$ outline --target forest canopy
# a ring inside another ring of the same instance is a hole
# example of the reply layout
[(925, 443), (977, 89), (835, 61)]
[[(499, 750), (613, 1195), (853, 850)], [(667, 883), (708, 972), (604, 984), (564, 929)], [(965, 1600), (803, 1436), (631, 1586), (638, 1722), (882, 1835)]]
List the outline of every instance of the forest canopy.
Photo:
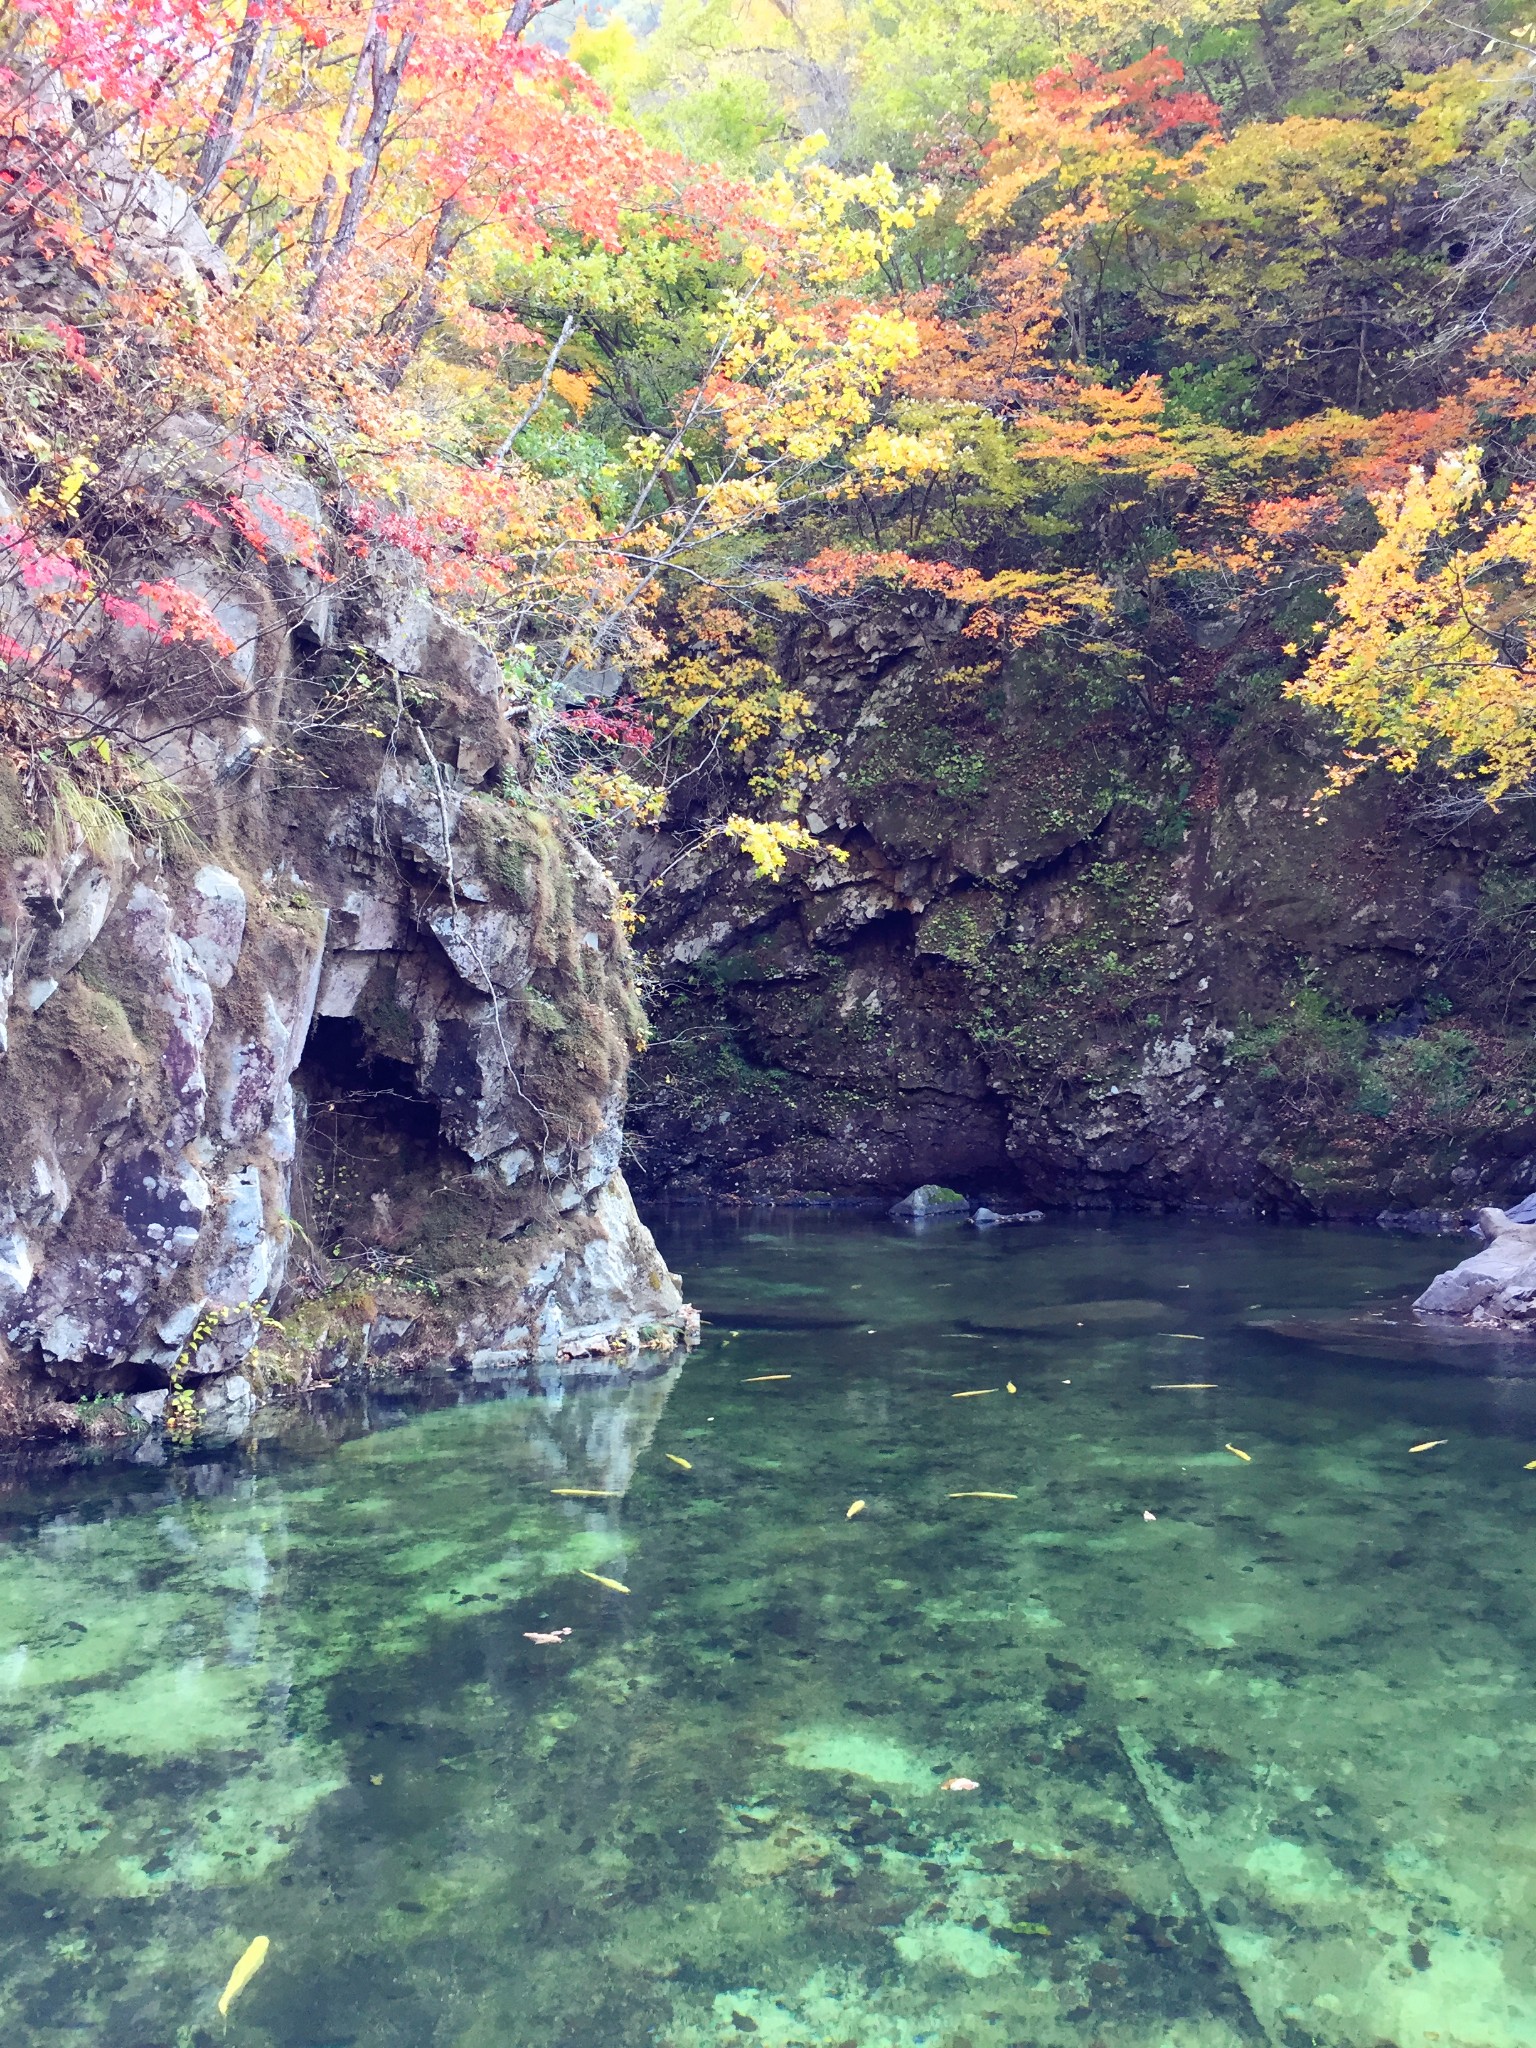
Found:
[[(781, 680), (774, 648), (795, 616), (919, 596), (964, 618), (948, 687), (973, 688), (1033, 657), (1071, 668), (1165, 722), (1213, 687), (1215, 637), (1258, 634), (1271, 683), (1331, 714), (1342, 739), (1335, 776), (1429, 765), (1498, 800), (1536, 776), (1532, 617), (1536, 22), (1496, 0), (1444, 12), (1374, 0), (1195, 0), (1188, 6), (997, 0), (683, 0), (581, 20), (464, 0), (8, 0), (2, 22), (8, 296), (0, 310), (6, 561), (0, 744), (34, 796), (147, 813), (154, 777), (129, 744), (81, 711), (74, 664), (106, 619), (218, 655), (220, 630), (194, 592), (146, 574), (118, 546), (133, 448), (162, 421), (193, 412), (314, 477), (357, 559), (391, 548), (480, 629), (533, 721), (552, 788), (597, 831), (660, 817), (677, 782), (746, 759), (760, 807), (721, 826), (770, 875), (817, 844), (803, 818), (820, 766), (810, 704)], [(120, 215), (196, 207), (210, 242), (203, 266), (136, 262)], [(237, 546), (272, 547), (234, 498), (208, 512)], [(314, 558), (321, 536), (293, 527), (281, 545)]]

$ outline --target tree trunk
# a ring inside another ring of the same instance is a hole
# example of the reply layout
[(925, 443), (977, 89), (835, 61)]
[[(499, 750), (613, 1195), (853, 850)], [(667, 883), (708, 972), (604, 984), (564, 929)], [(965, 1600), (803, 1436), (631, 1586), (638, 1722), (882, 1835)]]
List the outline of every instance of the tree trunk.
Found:
[[(369, 9), (363, 37), (337, 135), (337, 150), (349, 150), (360, 104), (364, 73), (371, 70), (377, 30), (377, 6), (375, 0)], [(313, 269), (318, 270), (323, 259), (330, 226), (330, 214), (337, 192), (337, 183), (334, 173), (328, 169), (323, 179), (321, 193), (316, 203), (309, 237)]]
[(313, 277), (304, 302), (304, 312), (312, 321), (333, 278), (351, 253), (376, 173), (403, 75), (416, 39), (414, 30), (403, 31), (391, 59), (384, 34), (374, 36), (371, 71), (372, 100), (368, 122), (359, 146), (359, 163), (351, 174), (334, 235)]
[[(405, 345), (387, 380), (390, 389), (396, 388), (436, 321), (439, 297), (451, 257), (469, 227), (461, 224), (462, 211), (454, 197), (442, 203), (415, 308), (406, 334)], [(551, 0), (516, 0), (498, 40), (503, 47), (517, 42), (532, 20)]]
[(234, 124), (245, 90), (267, 14), (265, 0), (247, 0), (246, 12), (234, 38), (229, 67), (220, 97), (202, 146), (195, 173), (198, 198), (206, 197), (224, 170), (232, 150)]
[(415, 306), (407, 331), (401, 355), (391, 367), (385, 381), (388, 388), (397, 389), (409, 364), (417, 353), (437, 319), (439, 295), (454, 251), (468, 228), (456, 200), (450, 197), (441, 205)]

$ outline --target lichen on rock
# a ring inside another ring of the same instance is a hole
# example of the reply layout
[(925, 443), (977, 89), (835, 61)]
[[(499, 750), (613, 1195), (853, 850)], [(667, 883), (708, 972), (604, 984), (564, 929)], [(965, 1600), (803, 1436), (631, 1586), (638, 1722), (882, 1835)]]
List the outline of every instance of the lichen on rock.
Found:
[[(930, 1180), (1016, 1210), (1036, 1205), (1163, 1209), (1195, 1204), (1308, 1219), (1465, 1210), (1536, 1182), (1528, 1122), (1536, 1103), (1530, 1039), (1532, 837), (1522, 806), (1440, 818), (1406, 779), (1379, 772), (1316, 804), (1327, 746), (1313, 715), (1283, 698), (1260, 636), (1198, 664), (1208, 683), (1175, 724), (1066, 649), (1005, 665), (989, 680), (951, 683), (953, 612), (894, 596), (808, 605), (780, 633), (781, 673), (811, 704), (821, 778), (806, 789), (806, 820), (844, 859), (801, 853), (777, 882), (750, 874), (709, 835), (753, 772), (695, 779), (660, 833), (636, 846), (628, 879), (642, 894), (657, 1036), (637, 1073), (631, 1123), (646, 1188), (777, 1201), (812, 1188), (885, 1199)], [(1197, 665), (1189, 621), (1168, 616), (1167, 666)]]
[(201, 685), (110, 627), (82, 663), (103, 708), (131, 731), (179, 799), (175, 830), (92, 835), (66, 816), (38, 824), (13, 782), (0, 792), (0, 1045), (0, 1316), (10, 1420), (59, 1421), (61, 1400), (187, 1384), (226, 1420), (257, 1392), (342, 1357), (398, 1366), (430, 1358), (510, 1371), (577, 1356), (616, 1370), (642, 1346), (675, 1343), (691, 1316), (634, 1208), (619, 1165), (627, 1062), (641, 1017), (610, 878), (528, 781), (491, 652), (429, 601), (398, 556), (381, 551), (335, 582), (236, 541), (162, 540), (195, 492), (249, 486), (323, 524), (323, 506), (308, 478), (197, 419), (177, 419), (143, 463), (166, 573), (201, 593), (235, 648), (205, 661)]

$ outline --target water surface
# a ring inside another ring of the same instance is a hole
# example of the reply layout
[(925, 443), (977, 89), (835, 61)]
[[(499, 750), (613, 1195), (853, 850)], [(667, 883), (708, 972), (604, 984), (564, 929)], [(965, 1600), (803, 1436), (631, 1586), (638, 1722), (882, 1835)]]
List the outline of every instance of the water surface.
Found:
[[(1373, 1317), (1447, 1261), (1444, 1242), (1156, 1221), (983, 1233), (777, 1215), (674, 1221), (665, 1247), (709, 1319), (704, 1348), (647, 1383), (533, 1400), (451, 1387), (264, 1420), (253, 1444), (62, 1472), (13, 1464), (0, 1497), (0, 2014), (7, 2043), (143, 2048), (713, 2048), (1239, 2048), (1516, 2048), (1536, 2044), (1536, 1555), (1536, 1386), (1516, 1353), (1429, 1352)], [(271, 1954), (224, 2022), (214, 2008), (233, 1961), (261, 1933)], [(1340, 1317), (1326, 1348), (1250, 1327), (1274, 1314)]]

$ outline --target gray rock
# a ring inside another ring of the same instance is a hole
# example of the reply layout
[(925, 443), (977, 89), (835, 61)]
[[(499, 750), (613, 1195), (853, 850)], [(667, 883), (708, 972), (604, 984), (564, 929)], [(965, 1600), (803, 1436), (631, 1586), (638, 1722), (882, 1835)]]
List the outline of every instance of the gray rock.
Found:
[(254, 1390), (243, 1374), (230, 1372), (209, 1380), (199, 1389), (198, 1404), (202, 1426), (210, 1433), (227, 1436), (237, 1436), (243, 1433), (253, 1417), (257, 1406)]
[(892, 1206), (889, 1213), (894, 1218), (917, 1221), (962, 1217), (969, 1214), (970, 1205), (967, 1198), (953, 1190), (931, 1183), (915, 1189)]
[(1478, 1228), (1489, 1241), (1483, 1249), (1437, 1277), (1413, 1304), (1419, 1314), (1480, 1328), (1536, 1330), (1536, 1224), (1515, 1222), (1506, 1212), (1489, 1208), (1478, 1213)]
[(1038, 1209), (1016, 1212), (999, 1213), (986, 1208), (979, 1208), (970, 1220), (979, 1227), (995, 1227), (1036, 1223), (1044, 1220), (1044, 1212)]
[(1522, 1224), (1536, 1224), (1536, 1193), (1532, 1193), (1508, 1209), (1504, 1213), (1511, 1222)]
[(1435, 1207), (1423, 1207), (1410, 1210), (1381, 1210), (1374, 1219), (1379, 1228), (1418, 1235), (1466, 1235), (1470, 1227), (1465, 1218), (1465, 1212)]
[[(416, 1212), (406, 1259), (454, 1267), (456, 1290), (388, 1298), (315, 1336), (316, 1357), (504, 1361), (536, 1374), (546, 1361), (605, 1357), (616, 1374), (691, 1332), (690, 1314), (619, 1173), (628, 1050), (641, 1021), (611, 878), (531, 788), (506, 801), (520, 761), (494, 657), (411, 583), (411, 566), (379, 553), (357, 567), (320, 633), (307, 570), (284, 537), (327, 516), (313, 485), (209, 422), (178, 415), (141, 454), (130, 480), (169, 532), (186, 504), (242, 489), (268, 543), (265, 563), (193, 520), (202, 538), (167, 545), (166, 573), (203, 594), (240, 644), (190, 713), (159, 713), (158, 767), (175, 781), (200, 840), (199, 865), (164, 860), (154, 847), (0, 849), (0, 1337), (26, 1378), (77, 1397), (121, 1382), (122, 1367), (181, 1368), (212, 1429), (239, 1430), (256, 1398), (243, 1366), (261, 1335), (260, 1309), (279, 1309), (293, 1244), (326, 1157), (312, 1127), (334, 1093), (382, 1120), (380, 1183), (361, 1187), (342, 1234), (394, 1263), (401, 1211)], [(302, 747), (330, 641), (413, 678), (408, 708), (340, 773), (280, 775), (273, 761)], [(102, 629), (100, 712), (156, 725), (156, 645)], [(421, 1223), (448, 1184), (466, 1222), (446, 1238)], [(316, 1017), (349, 1036), (306, 1076), (298, 1070), (319, 1042)], [(144, 1421), (164, 1404), (154, 1395), (134, 1398)], [(387, 1124), (398, 1113), (415, 1152)]]

